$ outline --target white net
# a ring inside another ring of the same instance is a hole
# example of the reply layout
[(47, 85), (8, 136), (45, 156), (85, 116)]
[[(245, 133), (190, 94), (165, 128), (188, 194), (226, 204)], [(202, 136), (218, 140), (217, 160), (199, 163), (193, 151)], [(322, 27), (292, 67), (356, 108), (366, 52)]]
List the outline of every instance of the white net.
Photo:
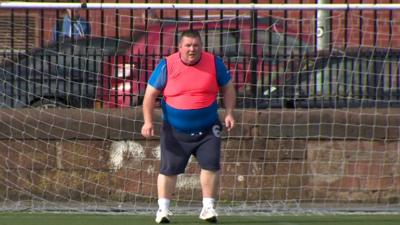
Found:
[[(145, 139), (139, 135), (143, 119), (140, 105), (147, 79), (160, 59), (175, 51), (180, 33), (188, 28), (200, 30), (206, 50), (220, 56), (230, 70), (238, 93), (237, 127), (230, 133), (223, 132), (221, 183), (218, 192), (218, 208), (227, 212), (263, 212), (398, 211), (400, 204), (400, 154), (399, 150), (400, 58), (399, 15), (390, 10), (374, 11), (359, 10), (330, 12), (325, 19), (318, 18), (316, 10), (260, 10), (256, 12), (244, 10), (164, 10), (96, 9), (71, 11), (72, 23), (65, 25), (64, 10), (2, 10), (0, 16), (2, 55), (0, 73), (0, 210), (86, 211), (115, 212), (147, 212), (155, 210), (157, 195), (156, 186), (159, 164), (159, 138)], [(174, 209), (188, 212), (201, 204), (201, 191), (199, 183), (199, 167), (193, 158), (185, 173), (179, 177), (173, 200)], [(89, 24), (90, 28), (77, 18), (78, 13)], [(161, 119), (157, 109), (158, 127)]]

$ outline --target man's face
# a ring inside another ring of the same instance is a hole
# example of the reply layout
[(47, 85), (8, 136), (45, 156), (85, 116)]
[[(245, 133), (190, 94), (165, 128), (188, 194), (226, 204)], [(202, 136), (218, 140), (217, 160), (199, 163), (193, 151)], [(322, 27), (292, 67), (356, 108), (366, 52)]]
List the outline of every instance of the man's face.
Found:
[(67, 14), (70, 18), (74, 18), (75, 19), (79, 17), (79, 10), (77, 9), (66, 9), (66, 16)]
[(201, 56), (202, 48), (202, 44), (200, 38), (184, 37), (183, 36), (179, 44), (179, 49), (181, 60), (185, 63), (190, 65), (194, 64), (198, 62)]

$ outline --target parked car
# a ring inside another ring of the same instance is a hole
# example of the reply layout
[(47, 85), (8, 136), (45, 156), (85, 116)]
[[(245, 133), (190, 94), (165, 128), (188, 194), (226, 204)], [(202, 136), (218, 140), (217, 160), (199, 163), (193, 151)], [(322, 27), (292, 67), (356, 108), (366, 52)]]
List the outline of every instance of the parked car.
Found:
[[(312, 36), (293, 31), (284, 27), (280, 20), (270, 17), (260, 17), (257, 21), (257, 27), (255, 28), (250, 17), (246, 16), (234, 17), (225, 16), (224, 18), (216, 17), (205, 21), (200, 19), (194, 20), (183, 19), (172, 22), (167, 22), (173, 20), (163, 19), (164, 22), (156, 23), (144, 28), (139, 28), (135, 31), (136, 41), (128, 51), (124, 57), (119, 57), (117, 64), (124, 68), (134, 68), (129, 72), (138, 82), (134, 91), (130, 91), (131, 85), (126, 86), (121, 94), (138, 92), (139, 102), (144, 93), (146, 83), (153, 70), (161, 58), (165, 57), (176, 51), (181, 33), (185, 30), (190, 29), (199, 31), (203, 41), (204, 49), (221, 57), (231, 72), (238, 95), (238, 107), (256, 107), (255, 100), (257, 96), (257, 87), (265, 85), (278, 79), (278, 71), (283, 71), (287, 60), (292, 56), (305, 54), (313, 49), (308, 45), (312, 40)], [(274, 102), (274, 107), (282, 107), (282, 100)], [(129, 106), (129, 102), (119, 102), (119, 106)], [(132, 57), (139, 59), (135, 61), (132, 67)], [(255, 45), (252, 42), (256, 39)]]
[(284, 74), (280, 82), (273, 85), (263, 92), (263, 99), (269, 100), (276, 99), (284, 99), (284, 103), (287, 107), (308, 108), (327, 108), (350, 107), (400, 107), (400, 51), (396, 49), (360, 48), (349, 48), (342, 50), (334, 49), (330, 51), (321, 51), (292, 61), (291, 66), (294, 70)]
[(2, 66), (0, 73), (0, 107), (57, 107), (71, 106), (72, 107), (86, 107), (93, 108), (96, 102), (101, 102), (105, 104), (110, 100), (113, 89), (117, 89), (119, 80), (103, 72), (108, 68), (116, 66), (111, 64), (114, 56), (125, 52), (130, 46), (130, 42), (122, 40), (118, 40), (110, 38), (87, 38), (89, 39), (72, 40), (68, 40), (58, 43), (54, 43), (48, 46), (23, 53), (19, 53), (3, 59)]

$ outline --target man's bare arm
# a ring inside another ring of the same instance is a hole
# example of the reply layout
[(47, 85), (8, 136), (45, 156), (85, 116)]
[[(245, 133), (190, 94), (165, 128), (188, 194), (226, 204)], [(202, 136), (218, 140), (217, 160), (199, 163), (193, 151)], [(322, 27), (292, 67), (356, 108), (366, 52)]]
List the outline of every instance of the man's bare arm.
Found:
[(233, 114), (235, 108), (236, 100), (236, 94), (232, 81), (229, 81), (228, 84), (227, 84), (221, 88), (223, 95), (224, 99), (225, 113), (225, 125), (229, 132), (234, 126), (235, 124), (235, 122)]
[(143, 109), (144, 123), (142, 127), (141, 132), (144, 137), (150, 137), (154, 135), (153, 115), (156, 103), (156, 100), (160, 93), (160, 91), (153, 87), (149, 85), (148, 85), (146, 89), (146, 90), (143, 102)]

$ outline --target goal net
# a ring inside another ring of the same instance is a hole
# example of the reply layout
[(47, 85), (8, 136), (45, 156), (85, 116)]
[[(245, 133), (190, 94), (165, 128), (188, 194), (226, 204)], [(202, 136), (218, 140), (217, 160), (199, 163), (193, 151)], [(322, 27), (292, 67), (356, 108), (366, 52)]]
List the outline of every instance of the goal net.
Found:
[[(232, 132), (223, 132), (221, 179), (217, 199), (220, 213), (283, 212), (398, 212), (400, 207), (400, 107), (400, 53), (399, 14), (390, 9), (346, 8), (335, 10), (317, 8), (301, 9), (302, 4), (287, 6), (287, 9), (275, 8), (254, 9), (263, 5), (235, 6), (219, 4), (221, 8), (192, 7), (142, 5), (134, 9), (133, 4), (97, 5), (88, 3), (83, 5), (75, 4), (52, 9), (45, 5), (32, 6), (27, 3), (24, 7), (8, 6), (2, 2), (0, 10), (1, 42), (0, 75), (0, 210), (7, 211), (147, 212), (153, 212), (157, 207), (157, 179), (159, 167), (159, 131), (153, 139), (145, 139), (139, 134), (143, 119), (141, 104), (147, 80), (160, 59), (176, 51), (180, 33), (188, 28), (198, 30), (202, 37), (204, 49), (222, 58), (229, 69), (237, 92), (236, 126)], [(191, 213), (201, 205), (200, 170), (195, 158), (191, 158), (185, 174), (179, 176), (173, 199), (173, 210)], [(156, 108), (157, 130), (161, 124), (160, 109)]]

